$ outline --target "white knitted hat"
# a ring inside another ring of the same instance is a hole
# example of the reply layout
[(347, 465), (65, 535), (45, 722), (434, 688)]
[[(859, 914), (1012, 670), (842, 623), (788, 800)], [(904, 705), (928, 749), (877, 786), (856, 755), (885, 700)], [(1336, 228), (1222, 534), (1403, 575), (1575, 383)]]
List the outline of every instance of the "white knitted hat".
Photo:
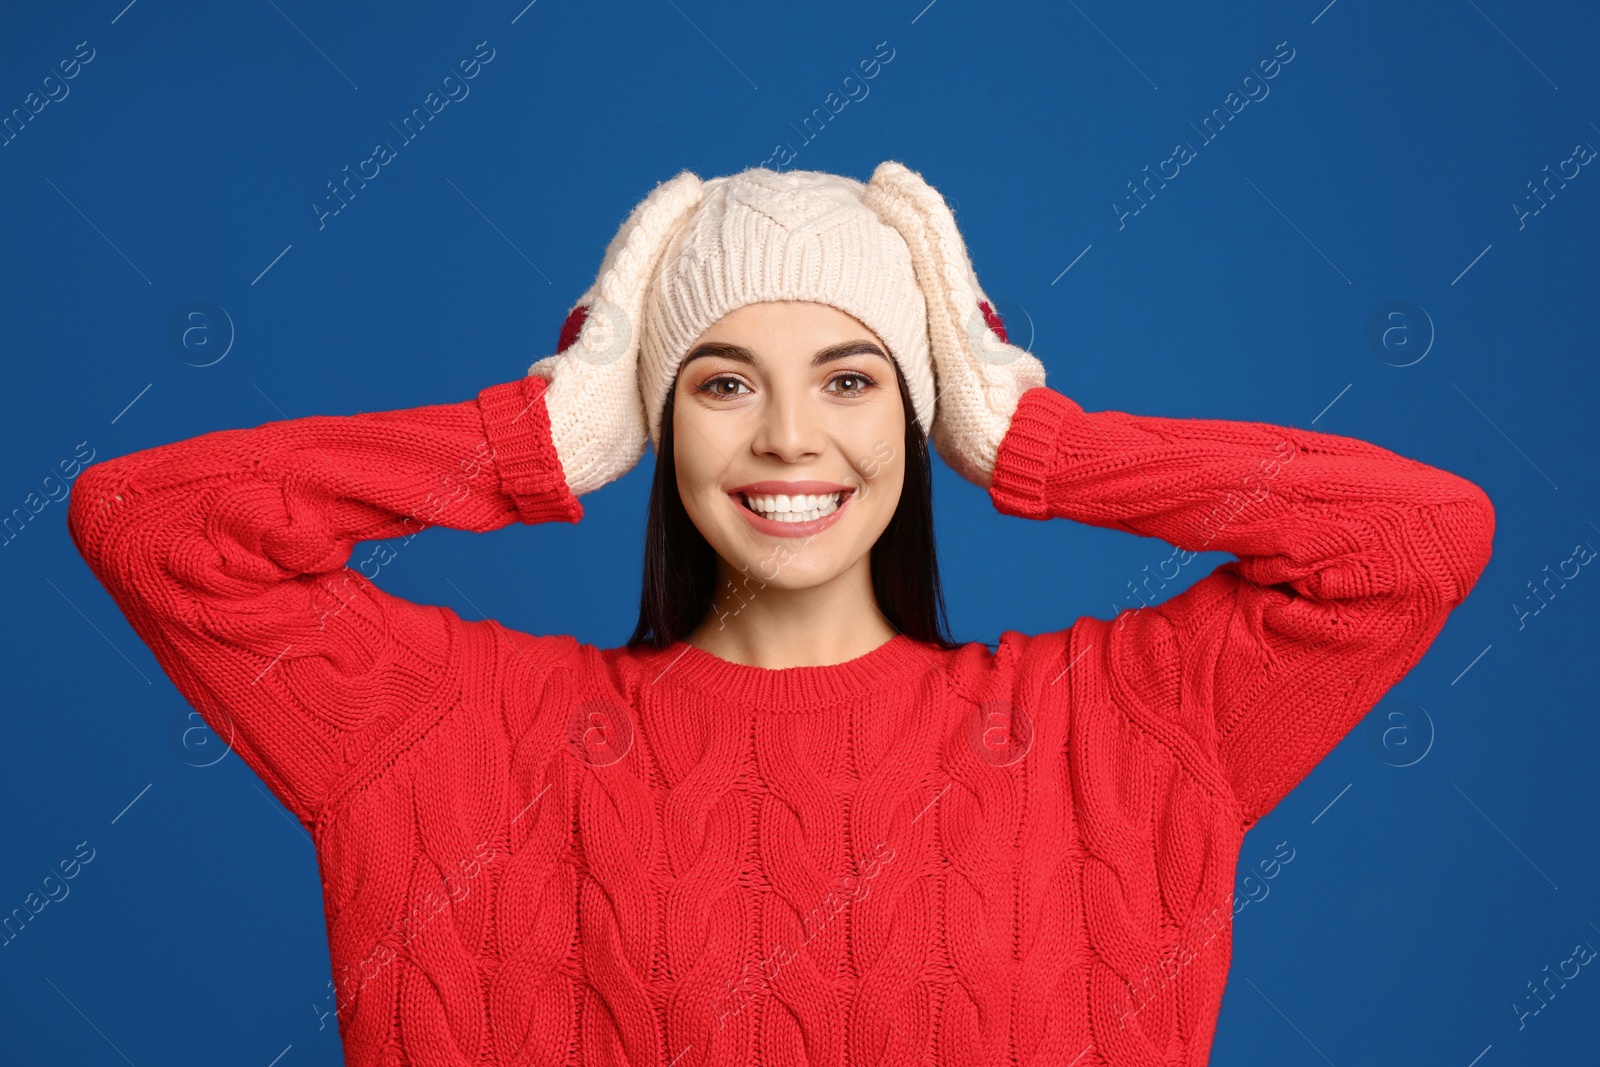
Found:
[(653, 442), (659, 444), (661, 415), (680, 362), (698, 336), (726, 314), (750, 303), (778, 300), (812, 301), (833, 306), (855, 317), (882, 339), (906, 380), (918, 420), (931, 433), (935, 391), (928, 345), (926, 307), (904, 239), (862, 202), (864, 182), (816, 171), (777, 172), (755, 168), (703, 184), (704, 198), (669, 243), (647, 299), (639, 360), (639, 379)]
[[(822, 171), (753, 169), (704, 181), (687, 169), (657, 186), (634, 208), (610, 243), (595, 282), (571, 309), (560, 333), (557, 354), (535, 362), (528, 371), (547, 378), (553, 437), (574, 492), (584, 492), (625, 471), (639, 455), (621, 456), (614, 423), (623, 417), (646, 427), (650, 443), (659, 450), (663, 407), (681, 361), (696, 337), (729, 312), (753, 302), (800, 299), (827, 304), (854, 316), (884, 341), (906, 381), (916, 417), (930, 438), (935, 429), (936, 356), (1004, 364), (1021, 352), (1008, 346), (1003, 326), (979, 286), (945, 200), (916, 173), (895, 162), (883, 162), (868, 183)], [(636, 380), (636, 399), (624, 395)]]

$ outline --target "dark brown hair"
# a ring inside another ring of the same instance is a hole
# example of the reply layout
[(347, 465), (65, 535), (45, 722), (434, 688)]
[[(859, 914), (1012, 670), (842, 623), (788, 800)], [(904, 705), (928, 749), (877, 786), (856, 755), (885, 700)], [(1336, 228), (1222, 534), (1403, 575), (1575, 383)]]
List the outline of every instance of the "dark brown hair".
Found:
[[(682, 639), (703, 621), (714, 605), (718, 558), (685, 510), (677, 486), (673, 438), (674, 387), (667, 392), (648, 511), (639, 619), (627, 647), (647, 645), (660, 649)], [(896, 364), (895, 375), (906, 419), (906, 432), (901, 453), (905, 460), (903, 487), (895, 512), (869, 554), (872, 585), (879, 608), (892, 627), (908, 637), (948, 648), (958, 647), (948, 636), (948, 623), (936, 559), (932, 504), (932, 480), (927, 440), (915, 413), (904, 378)]]

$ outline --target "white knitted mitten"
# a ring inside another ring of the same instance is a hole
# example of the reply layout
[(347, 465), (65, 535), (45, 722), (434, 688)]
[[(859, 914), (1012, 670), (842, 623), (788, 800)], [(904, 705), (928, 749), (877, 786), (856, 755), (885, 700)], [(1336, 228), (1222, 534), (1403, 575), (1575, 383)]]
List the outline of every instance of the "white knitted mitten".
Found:
[(964, 477), (985, 489), (990, 487), (998, 450), (1024, 391), (1045, 384), (1045, 368), (1035, 355), (1009, 343), (999, 317), (979, 285), (960, 231), (943, 197), (918, 174), (898, 162), (886, 161), (877, 166), (862, 198), (907, 241), (919, 284), (927, 303), (929, 337), (938, 392), (931, 440), (943, 460)]
[(645, 319), (644, 306), (650, 280), (679, 222), (701, 202), (703, 182), (693, 173), (685, 171), (658, 185), (634, 209), (609, 244), (595, 282), (571, 310), (562, 331), (558, 353), (532, 363), (527, 373), (547, 379), (545, 398), (553, 441), (570, 491), (578, 497), (626, 474), (641, 459), (648, 440), (647, 423), (638, 377), (639, 330)]

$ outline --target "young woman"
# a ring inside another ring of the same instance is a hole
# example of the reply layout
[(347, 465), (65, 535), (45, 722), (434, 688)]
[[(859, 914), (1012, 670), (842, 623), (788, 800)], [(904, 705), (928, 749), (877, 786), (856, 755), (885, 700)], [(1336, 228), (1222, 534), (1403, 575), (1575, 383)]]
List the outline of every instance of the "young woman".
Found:
[[(1350, 438), (1257, 423), (1090, 412), (1044, 384), (1040, 361), (1010, 343), (978, 284), (951, 212), (918, 174), (886, 161), (866, 183), (818, 172), (753, 170), (705, 182), (687, 171), (660, 185), (629, 215), (549, 358), (463, 402), (220, 431), (102, 462), (79, 476), (68, 511), (75, 544), (182, 693), (313, 833), (323, 880), (341, 1033), (350, 1064), (1204, 1064), (1229, 964), (1234, 873), (1242, 838), (1421, 657), (1489, 560), (1494, 519), (1486, 494), (1462, 478)], [(387, 595), (370, 580), (393, 550), (360, 541), (413, 537), (430, 524), (485, 532), (516, 522), (579, 521), (579, 498), (630, 470), (650, 441), (656, 450), (639, 624), (626, 646), (601, 650), (566, 636), (533, 636)], [(1093, 523), (1171, 542), (1182, 556), (1222, 549), (1239, 557), (1162, 603), (1148, 573), (1136, 608), (1035, 636), (1004, 631), (996, 649), (944, 639), (930, 508), (929, 442), (1005, 514)]]

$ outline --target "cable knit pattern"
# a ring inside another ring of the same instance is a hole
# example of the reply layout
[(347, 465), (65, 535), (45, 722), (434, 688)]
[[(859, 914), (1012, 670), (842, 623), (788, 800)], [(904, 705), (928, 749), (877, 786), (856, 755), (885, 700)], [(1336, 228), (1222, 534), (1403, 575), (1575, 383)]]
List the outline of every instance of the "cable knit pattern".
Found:
[[(66, 517), (77, 548), (181, 693), (312, 833), (322, 874), (341, 1035), (350, 1065), (451, 1064), (1043, 1067), (1206, 1063), (1230, 959), (1233, 876), (1242, 838), (1417, 661), (1488, 562), (1495, 516), (1487, 497), (1469, 481), (1357, 440), (1257, 423), (1092, 413), (1045, 387), (1024, 392), (996, 458), (990, 499), (1008, 515), (1071, 519), (1239, 556), (1174, 597), (1051, 632), (943, 651), (899, 636), (849, 663), (773, 671), (726, 662), (682, 642), (662, 650), (599, 649), (568, 636), (532, 636), (384, 594), (369, 575), (428, 524), (484, 532), (516, 522), (579, 521), (583, 511), (563, 477), (539, 378), (530, 375), (457, 403), (220, 431), (98, 463), (77, 478)], [(351, 564), (358, 541), (388, 539)]]

